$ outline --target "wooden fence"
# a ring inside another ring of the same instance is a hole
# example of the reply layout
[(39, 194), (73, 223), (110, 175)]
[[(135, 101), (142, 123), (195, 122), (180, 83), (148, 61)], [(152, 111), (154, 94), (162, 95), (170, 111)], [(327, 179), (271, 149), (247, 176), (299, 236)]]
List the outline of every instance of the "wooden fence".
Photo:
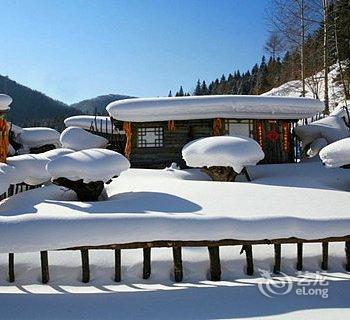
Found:
[[(90, 282), (89, 250), (114, 250), (114, 280), (119, 283), (122, 279), (121, 266), (121, 250), (130, 249), (143, 249), (143, 279), (149, 279), (152, 270), (151, 263), (151, 248), (172, 248), (173, 258), (173, 275), (175, 282), (181, 282), (183, 278), (182, 248), (187, 247), (207, 247), (209, 256), (210, 268), (210, 280), (218, 282), (221, 278), (220, 247), (225, 246), (241, 246), (241, 253), (245, 253), (246, 257), (246, 275), (254, 275), (253, 245), (274, 245), (274, 267), (273, 271), (276, 275), (281, 271), (282, 249), (282, 244), (296, 244), (296, 270), (303, 270), (303, 245), (306, 243), (320, 243), (322, 254), (321, 266), (322, 270), (327, 270), (329, 262), (328, 255), (330, 242), (345, 242), (345, 255), (346, 263), (345, 267), (346, 271), (350, 271), (350, 235), (339, 237), (331, 237), (319, 239), (302, 239), (293, 237), (277, 239), (251, 240), (242, 240), (228, 239), (216, 241), (163, 241), (139, 242), (120, 244), (114, 244), (95, 246), (86, 246), (67, 248), (58, 250), (77, 250), (81, 251), (82, 282), (86, 283)], [(48, 251), (40, 251), (41, 269), (41, 277), (42, 283), (48, 283), (50, 278), (49, 273), (49, 255)], [(15, 282), (15, 257), (14, 253), (9, 253), (8, 270), (8, 278), (10, 282)]]

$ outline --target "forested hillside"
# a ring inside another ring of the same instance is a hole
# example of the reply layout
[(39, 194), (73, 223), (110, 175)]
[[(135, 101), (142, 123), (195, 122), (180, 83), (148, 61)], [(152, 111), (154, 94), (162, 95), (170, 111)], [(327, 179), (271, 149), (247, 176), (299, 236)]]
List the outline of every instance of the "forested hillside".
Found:
[(95, 113), (102, 115), (107, 115), (106, 109), (105, 109), (108, 104), (113, 101), (131, 98), (133, 98), (129, 96), (116, 94), (111, 94), (107, 95), (102, 95), (95, 98), (89, 99), (87, 99), (71, 105), (71, 107), (80, 110), (82, 113), (95, 115)]
[(11, 105), (11, 109), (7, 117), (11, 121), (20, 126), (30, 127), (31, 126), (48, 126), (60, 130), (64, 127), (63, 120), (68, 116), (75, 115), (81, 113), (76, 109), (72, 108), (61, 102), (53, 99), (40, 92), (21, 85), (5, 76), (0, 76), (0, 92), (8, 94), (12, 97), (13, 101)]
[[(349, 100), (350, 66), (350, 0), (271, 0), (267, 16), (270, 35), (265, 46), (266, 55), (249, 70), (243, 72), (237, 70), (212, 81), (198, 80), (191, 94), (196, 95), (247, 94), (259, 95), (292, 80), (301, 80), (304, 87), (300, 92), (300, 96), (304, 96), (307, 91), (317, 82), (316, 75), (323, 77), (328, 75), (331, 65), (336, 65), (338, 73), (335, 79), (342, 88), (344, 96)], [(176, 96), (186, 95), (181, 86)]]

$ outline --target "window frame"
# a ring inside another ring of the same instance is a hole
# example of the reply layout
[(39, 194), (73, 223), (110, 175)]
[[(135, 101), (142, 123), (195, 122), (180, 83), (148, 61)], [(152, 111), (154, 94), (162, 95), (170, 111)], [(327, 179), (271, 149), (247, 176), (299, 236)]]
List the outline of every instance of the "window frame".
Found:
[[(140, 148), (160, 148), (164, 146), (164, 128), (162, 127), (158, 127), (154, 126), (156, 127), (139, 127), (137, 130), (137, 147)], [(155, 142), (149, 142), (144, 138), (147, 136), (147, 132), (155, 135), (156, 137), (154, 141)]]

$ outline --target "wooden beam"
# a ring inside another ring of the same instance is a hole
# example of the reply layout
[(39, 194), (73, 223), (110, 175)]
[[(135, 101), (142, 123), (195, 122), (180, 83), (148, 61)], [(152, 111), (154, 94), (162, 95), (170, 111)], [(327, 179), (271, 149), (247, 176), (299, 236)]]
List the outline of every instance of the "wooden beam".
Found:
[(328, 257), (329, 247), (329, 243), (327, 242), (322, 242), (322, 261), (321, 266), (322, 270), (327, 270), (328, 268)]
[(151, 248), (150, 248), (146, 247), (148, 248), (143, 248), (143, 260), (144, 258), (143, 265), (143, 279), (149, 279), (151, 274)]
[(242, 251), (245, 251), (246, 257), (246, 271), (247, 275), (252, 275), (254, 274), (254, 270), (253, 257), (252, 245), (243, 245), (242, 247)]
[(84, 250), (81, 250), (82, 268), (82, 282), (84, 283), (88, 283), (90, 279), (90, 275), (89, 260), (89, 254), (87, 249), (83, 249)]
[(296, 268), (299, 272), (300, 271), (303, 269), (303, 243), (297, 243), (297, 263)]
[(114, 281), (116, 282), (120, 282), (121, 280), (121, 249), (115, 249), (115, 274)]
[(208, 247), (209, 252), (210, 264), (210, 271), (211, 281), (220, 281), (221, 277), (221, 268), (219, 251), (219, 247), (218, 246), (214, 246), (212, 247)]
[(275, 274), (279, 274), (281, 269), (281, 244), (274, 244), (275, 260), (274, 267), (274, 271), (273, 271)]
[(181, 282), (183, 278), (182, 256), (182, 248), (180, 247), (173, 247), (173, 252), (174, 270), (174, 274), (175, 282)]
[(49, 274), (48, 257), (48, 252), (46, 251), (41, 251), (40, 253), (41, 263), (41, 267), (42, 283), (46, 284), (47, 283), (49, 282)]
[(350, 271), (350, 241), (346, 241), (345, 244), (346, 261), (346, 271)]
[(14, 263), (14, 253), (9, 253), (9, 258), (8, 265), (9, 269), (8, 272), (9, 278), (9, 282), (14, 282), (15, 280)]

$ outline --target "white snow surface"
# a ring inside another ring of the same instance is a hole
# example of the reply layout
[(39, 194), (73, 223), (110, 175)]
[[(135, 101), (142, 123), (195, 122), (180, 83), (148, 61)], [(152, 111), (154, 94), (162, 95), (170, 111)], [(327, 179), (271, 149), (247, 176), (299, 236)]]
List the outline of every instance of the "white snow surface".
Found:
[(317, 156), (322, 148), (324, 148), (328, 143), (326, 139), (322, 138), (317, 138), (311, 143), (309, 148), (307, 151), (307, 156), (311, 158)]
[(95, 148), (75, 152), (58, 158), (51, 161), (47, 164), (47, 170), (54, 180), (55, 179), (62, 177), (75, 181), (82, 179), (86, 183), (93, 181), (102, 181), (106, 182), (115, 176), (119, 176), (124, 171), (130, 167), (129, 161), (122, 155), (116, 152), (109, 150)]
[(100, 131), (110, 133), (115, 133), (119, 132), (113, 127), (113, 124), (109, 116), (103, 116), (81, 115), (76, 115), (78, 116), (73, 116), (65, 119), (64, 122), (66, 127), (79, 127), (88, 130)]
[[(329, 98), (330, 108), (331, 111), (336, 108), (338, 104), (343, 105), (345, 101), (345, 96), (344, 91), (342, 86), (337, 79), (339, 73), (338, 65), (336, 64), (331, 66), (328, 75)], [(274, 88), (267, 92), (261, 95), (264, 96), (289, 97), (300, 97), (302, 93), (302, 80), (293, 80), (288, 82), (287, 82), (276, 88)], [(321, 71), (310, 77), (306, 78), (306, 97), (313, 98), (317, 98), (323, 101), (324, 99), (324, 71)]]
[(68, 148), (77, 151), (94, 148), (105, 148), (108, 144), (108, 140), (103, 137), (93, 134), (79, 127), (68, 127), (61, 133), (60, 140), (63, 148)]
[(339, 140), (350, 136), (350, 129), (346, 125), (343, 119), (337, 116), (328, 116), (328, 117), (315, 121), (308, 125), (299, 126), (295, 127), (294, 131), (297, 136), (301, 139), (304, 147), (316, 139), (320, 138), (324, 138), (327, 142), (329, 144)]
[(312, 116), (323, 110), (324, 106), (322, 102), (318, 100), (307, 98), (273, 97), (234, 95), (222, 95), (218, 96), (197, 96), (154, 98), (130, 99), (116, 101), (109, 104), (106, 108), (111, 117), (121, 121), (141, 122), (154, 121), (180, 120), (199, 119), (224, 118), (249, 119), (296, 119), (307, 118)]
[(37, 154), (26, 154), (10, 157), (7, 158), (7, 163), (15, 168), (15, 172), (12, 176), (12, 184), (16, 184), (24, 182), (30, 185), (37, 185), (49, 181), (51, 177), (46, 168), (47, 163), (51, 160), (55, 159), (59, 157), (73, 152), (73, 150), (61, 148), (47, 151), (43, 153)]
[(243, 169), (245, 167), (249, 165), (254, 165), (264, 158), (264, 153), (259, 144), (254, 140), (250, 138), (241, 136), (217, 136), (213, 137), (201, 138), (190, 142), (183, 147), (182, 156), (186, 163), (190, 167), (208, 167), (217, 166), (232, 167), (236, 173), (240, 173)]
[(346, 138), (333, 143), (322, 149), (320, 153), (320, 157), (324, 164), (328, 167), (338, 167), (350, 164), (350, 138)]
[(4, 163), (0, 163), (0, 195), (7, 191), (10, 185), (14, 179), (14, 167), (11, 166)]
[[(72, 193), (54, 185), (25, 192), (12, 197), (2, 202), (0, 206), (0, 252), (25, 252), (47, 250), (83, 245), (95, 245), (160, 240), (215, 240), (232, 238), (246, 240), (283, 238), (293, 236), (308, 239), (348, 235), (350, 226), (350, 214), (348, 209), (350, 204), (350, 170), (336, 169), (328, 170), (320, 163), (304, 164), (266, 165), (255, 166), (248, 169), (253, 181), (232, 183), (207, 181), (185, 180), (178, 173), (182, 170), (151, 170), (131, 169), (126, 171), (105, 187), (109, 200), (89, 203), (72, 201)], [(51, 163), (74, 155), (74, 154), (61, 157)]]
[(30, 147), (28, 148), (39, 147), (48, 144), (52, 144), (59, 148), (60, 144), (59, 140), (60, 136), (60, 133), (52, 128), (42, 127), (32, 127), (28, 128), (22, 128), (22, 129), (19, 135), (19, 142), (23, 145)]
[(10, 110), (10, 108), (9, 106), (12, 102), (12, 98), (9, 96), (5, 94), (0, 94), (0, 111), (6, 111)]

